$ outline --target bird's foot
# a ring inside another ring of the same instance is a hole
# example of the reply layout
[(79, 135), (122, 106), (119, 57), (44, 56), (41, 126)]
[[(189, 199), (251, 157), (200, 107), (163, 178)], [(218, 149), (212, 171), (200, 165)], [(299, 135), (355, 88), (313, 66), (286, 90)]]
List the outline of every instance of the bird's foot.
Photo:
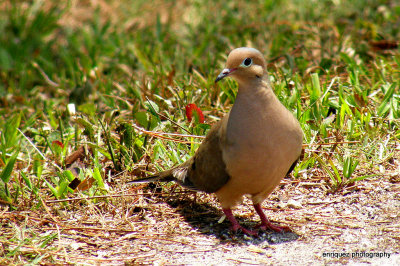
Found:
[(263, 221), (256, 227), (262, 230), (266, 230), (268, 229), (273, 231), (276, 232), (280, 233), (285, 232), (291, 232), (292, 230), (287, 226), (281, 226), (275, 225), (268, 221)]
[(248, 236), (258, 237), (258, 232), (256, 231), (251, 230), (247, 229), (242, 226), (237, 224), (238, 225), (233, 225), (231, 228), (231, 230), (235, 233), (239, 232), (240, 231), (244, 233), (245, 234), (250, 235)]
[(247, 229), (240, 225), (233, 215), (232, 212), (233, 211), (229, 208), (225, 208), (227, 209), (223, 209), (223, 211), (228, 219), (231, 223), (232, 224), (231, 229), (234, 233), (238, 233), (236, 232), (240, 231), (250, 236), (256, 237), (258, 236), (258, 232)]
[(287, 226), (278, 226), (271, 223), (265, 215), (260, 204), (258, 203), (259, 204), (254, 204), (255, 209), (258, 214), (259, 215), (261, 220), (261, 224), (257, 227), (263, 230), (269, 229), (273, 231), (281, 233), (284, 232), (291, 232), (291, 229)]

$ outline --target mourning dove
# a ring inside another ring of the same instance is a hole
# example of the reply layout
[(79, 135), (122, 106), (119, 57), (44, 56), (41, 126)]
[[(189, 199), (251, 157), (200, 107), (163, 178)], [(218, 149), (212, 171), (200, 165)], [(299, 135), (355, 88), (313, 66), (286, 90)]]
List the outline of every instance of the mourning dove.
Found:
[(279, 232), (288, 228), (274, 225), (267, 219), (262, 209), (261, 204), (280, 182), (294, 167), (301, 153), (303, 134), (299, 123), (288, 109), (284, 107), (275, 95), (270, 85), (265, 61), (262, 54), (254, 48), (243, 47), (232, 50), (228, 56), (226, 66), (214, 81), (217, 82), (229, 76), (235, 79), (238, 83), (239, 87), (236, 100), (230, 112), (212, 127), (193, 157), (180, 165), (147, 178), (135, 180), (130, 182), (174, 181), (187, 188), (210, 193), (215, 193), (226, 216), (230, 221), (234, 232), (241, 230), (248, 235), (258, 235), (255, 231), (249, 230), (241, 226), (232, 213), (231, 208), (240, 203), (244, 195), (250, 195), (256, 211), (260, 217), (261, 221), (260, 227), (264, 229), (268, 228)]

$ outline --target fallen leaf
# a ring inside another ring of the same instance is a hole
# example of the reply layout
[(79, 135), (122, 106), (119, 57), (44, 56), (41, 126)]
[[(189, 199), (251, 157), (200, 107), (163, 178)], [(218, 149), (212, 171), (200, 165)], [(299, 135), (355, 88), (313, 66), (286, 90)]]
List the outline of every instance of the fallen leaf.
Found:
[(370, 41), (369, 43), (371, 47), (375, 50), (386, 50), (397, 49), (399, 44), (399, 43), (395, 41), (385, 40), (381, 40), (379, 41)]
[(92, 177), (88, 177), (80, 183), (74, 191), (74, 192), (85, 191), (91, 188), (93, 184), (95, 181), (96, 180)]
[[(193, 116), (197, 117), (196, 122), (200, 123), (204, 123), (204, 116), (201, 110), (197, 105), (192, 103), (193, 104), (188, 104), (185, 108), (186, 112), (186, 116), (189, 122), (191, 122), (193, 117)], [(192, 112), (195, 111), (195, 113)]]

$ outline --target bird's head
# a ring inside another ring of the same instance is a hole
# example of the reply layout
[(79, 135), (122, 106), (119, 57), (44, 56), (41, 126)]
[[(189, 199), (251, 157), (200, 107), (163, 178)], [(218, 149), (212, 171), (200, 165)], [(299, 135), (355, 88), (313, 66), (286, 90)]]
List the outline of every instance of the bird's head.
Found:
[(231, 51), (227, 58), (226, 67), (218, 76), (214, 82), (217, 82), (228, 76), (232, 76), (239, 84), (248, 82), (252, 82), (254, 80), (262, 79), (266, 72), (266, 63), (264, 58), (262, 54), (257, 50), (253, 48), (241, 47), (242, 48), (237, 48)]

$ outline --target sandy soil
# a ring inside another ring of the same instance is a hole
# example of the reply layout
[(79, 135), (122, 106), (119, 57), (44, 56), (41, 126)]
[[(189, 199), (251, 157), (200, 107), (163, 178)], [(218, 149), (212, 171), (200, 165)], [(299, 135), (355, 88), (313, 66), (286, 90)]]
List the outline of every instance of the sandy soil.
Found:
[[(175, 193), (118, 197), (91, 203), (82, 204), (82, 200), (69, 202), (69, 210), (51, 208), (46, 214), (31, 212), (3, 212), (2, 215), (8, 222), (9, 227), (3, 227), (2, 232), (11, 231), (16, 226), (28, 228), (38, 234), (48, 234), (57, 232), (57, 238), (53, 241), (52, 248), (41, 251), (36, 248), (35, 252), (48, 254), (42, 262), (68, 263), (86, 265), (134, 265), (138, 264), (171, 265), (308, 265), (340, 264), (357, 265), (363, 264), (382, 265), (400, 265), (400, 175), (393, 175), (366, 180), (332, 194), (323, 183), (314, 180), (302, 181), (285, 179), (281, 185), (264, 204), (264, 209), (268, 217), (274, 222), (290, 226), (294, 232), (277, 233), (271, 232), (260, 232), (259, 238), (252, 238), (242, 234), (234, 235), (229, 231), (229, 221), (218, 222), (223, 214), (213, 196), (201, 193), (194, 194), (173, 186), (168, 188)], [(234, 212), (241, 224), (253, 229), (258, 224), (258, 217), (253, 209), (249, 200), (243, 202)], [(131, 195), (148, 189), (130, 188)], [(28, 252), (34, 252), (28, 247), (22, 247)]]

